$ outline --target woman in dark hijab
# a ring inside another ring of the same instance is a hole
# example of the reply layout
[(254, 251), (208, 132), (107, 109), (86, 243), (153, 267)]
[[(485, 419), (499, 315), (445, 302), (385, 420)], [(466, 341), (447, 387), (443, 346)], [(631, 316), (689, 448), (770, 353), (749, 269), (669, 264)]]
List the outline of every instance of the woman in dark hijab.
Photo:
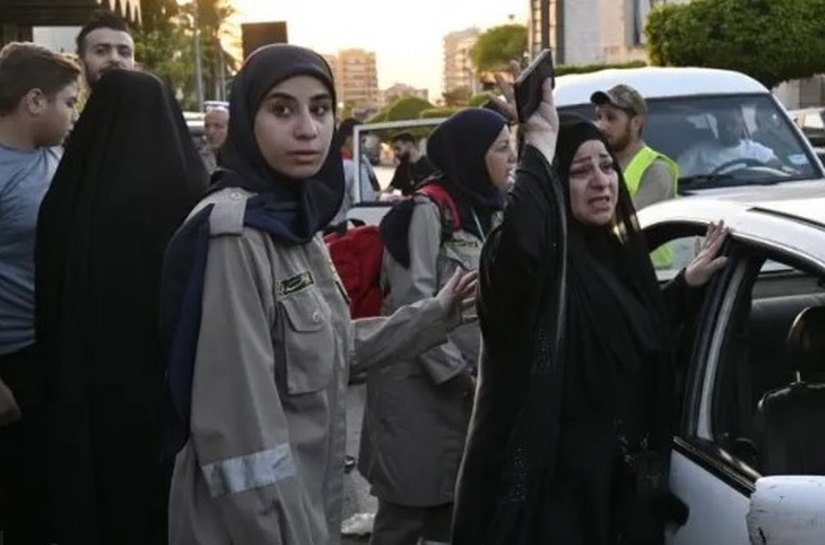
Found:
[[(399, 365), (369, 373), (359, 466), (379, 501), (371, 544), (416, 544), (420, 538), (448, 543), (455, 481), (469, 421), (480, 337), (477, 323), (462, 326), (451, 333), (448, 342), (415, 358), (407, 357)], [(384, 314), (435, 294), (458, 269), (477, 270), (483, 241), (489, 233), (504, 202), (504, 188), (516, 160), (505, 118), (496, 113), (476, 107), (459, 111), (437, 128), (427, 142), (428, 157), (440, 171), (408, 200), (396, 205), (381, 224), (386, 246), (383, 277), (387, 293), (384, 300)], [(430, 197), (435, 190), (448, 194), (456, 212)], [(449, 217), (453, 212), (458, 216), (454, 224)]]
[(344, 182), (339, 150), (331, 150), (336, 102), (331, 70), (322, 57), (309, 50), (287, 44), (261, 47), (248, 58), (234, 81), (223, 170), (218, 173), (214, 192), (204, 198), (170, 244), (164, 268), (161, 324), (164, 348), (169, 362), (169, 384), (176, 417), (169, 444), (176, 457), (170, 500), (170, 541), (174, 544), (276, 543), (294, 545), (337, 543), (340, 539), (345, 437), (345, 399), (350, 364), (364, 366), (391, 363), (401, 354), (417, 354), (442, 342), (455, 324), (465, 298), (473, 299), (474, 275), (454, 276), (436, 296), (402, 308), (389, 317), (351, 321), (346, 294), (319, 233), (340, 208)]
[(60, 165), (40, 209), (36, 248), (36, 333), (48, 381), (49, 448), (56, 541), (62, 544), (165, 543), (166, 505), (170, 468), (160, 462), (163, 431), (161, 410), (165, 368), (160, 350), (158, 330), (160, 278), (163, 255), (169, 239), (205, 190), (206, 175), (171, 91), (153, 75), (118, 70), (102, 77), (71, 135)]
[(647, 477), (664, 478), (662, 468), (669, 452), (674, 412), (673, 322), (680, 318), (688, 290), (703, 285), (726, 261), (717, 255), (727, 232), (720, 226), (711, 226), (702, 251), (662, 293), (659, 288), (627, 189), (602, 135), (592, 123), (576, 116), (556, 117), (550, 85), (545, 83), (543, 106), (522, 128), (526, 144), (501, 228), (489, 239), (482, 256), (479, 314), (484, 341), (478, 392), (459, 481), (453, 539), (454, 545), (553, 544), (575, 545), (652, 544), (663, 540), (660, 508), (666, 505), (665, 491), (635, 486)]

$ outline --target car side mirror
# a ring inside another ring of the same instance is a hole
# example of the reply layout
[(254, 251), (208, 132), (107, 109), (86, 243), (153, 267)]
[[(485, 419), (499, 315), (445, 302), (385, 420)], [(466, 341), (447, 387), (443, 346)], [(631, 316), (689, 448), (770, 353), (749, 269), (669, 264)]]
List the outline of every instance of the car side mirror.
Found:
[(771, 476), (757, 479), (755, 492), (751, 495), (747, 521), (751, 545), (822, 545), (825, 541), (825, 476)]

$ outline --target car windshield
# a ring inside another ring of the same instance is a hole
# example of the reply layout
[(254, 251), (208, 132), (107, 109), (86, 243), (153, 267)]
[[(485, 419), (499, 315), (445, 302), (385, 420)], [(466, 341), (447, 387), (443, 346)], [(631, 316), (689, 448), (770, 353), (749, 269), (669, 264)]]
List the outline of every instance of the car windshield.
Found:
[[(680, 191), (757, 184), (770, 184), (816, 178), (821, 176), (820, 168), (805, 147), (798, 132), (770, 95), (738, 95), (734, 96), (711, 96), (652, 99), (648, 101), (648, 116), (642, 133), (647, 144), (676, 161), (680, 171)], [(575, 111), (593, 120), (595, 113), (592, 104), (559, 108), (563, 111)]]

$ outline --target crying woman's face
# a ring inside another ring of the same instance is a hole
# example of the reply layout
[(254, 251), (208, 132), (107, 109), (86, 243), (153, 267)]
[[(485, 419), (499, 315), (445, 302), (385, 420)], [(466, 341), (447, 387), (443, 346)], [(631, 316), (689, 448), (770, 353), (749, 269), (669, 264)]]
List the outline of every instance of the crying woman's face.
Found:
[(618, 196), (618, 185), (619, 177), (613, 160), (601, 140), (587, 140), (579, 147), (572, 161), (569, 174), (569, 180), (571, 207), (572, 215), (581, 223), (592, 226), (599, 226), (607, 224), (612, 218), (614, 214)]

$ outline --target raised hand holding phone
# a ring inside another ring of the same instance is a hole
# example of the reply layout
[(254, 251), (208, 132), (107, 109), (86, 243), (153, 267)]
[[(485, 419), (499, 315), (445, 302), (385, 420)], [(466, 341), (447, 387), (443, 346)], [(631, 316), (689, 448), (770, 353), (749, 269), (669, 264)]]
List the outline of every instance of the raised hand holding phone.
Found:
[[(549, 50), (544, 50), (525, 70), (516, 60), (509, 62), (514, 81), (524, 83), (532, 73), (534, 78), (526, 86), (521, 84), (519, 95), (526, 97), (525, 91), (530, 89), (533, 94), (530, 101), (534, 106), (527, 106), (523, 101), (521, 109), (522, 114), (530, 113), (524, 121), (520, 120), (516, 88), (500, 73), (495, 74), (496, 83), (504, 98), (491, 97), (491, 101), (496, 101), (495, 109), (507, 117), (513, 122), (520, 122), (519, 130), (524, 142), (538, 149), (551, 164), (554, 156), (559, 122), (553, 99), (554, 79), (552, 65), (552, 58)], [(534, 82), (540, 82), (539, 86)]]
[(550, 49), (543, 49), (526, 68), (517, 75), (513, 87), (519, 123), (526, 123), (531, 116), (537, 111), (543, 99), (543, 86), (546, 81), (550, 80), (551, 89), (555, 87), (555, 80), (552, 53)]

